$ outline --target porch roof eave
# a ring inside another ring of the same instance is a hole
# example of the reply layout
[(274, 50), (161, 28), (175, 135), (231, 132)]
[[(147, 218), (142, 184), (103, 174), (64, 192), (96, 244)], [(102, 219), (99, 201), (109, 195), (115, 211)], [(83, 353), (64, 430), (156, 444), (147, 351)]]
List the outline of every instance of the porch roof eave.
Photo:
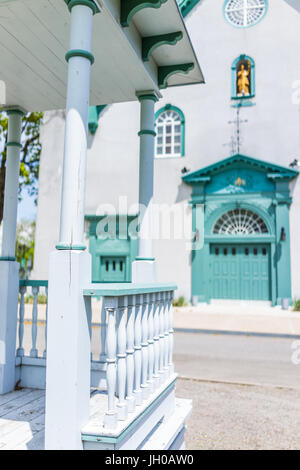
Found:
[[(101, 0), (101, 13), (94, 15), (93, 38), (93, 53), (95, 57), (95, 63), (92, 68), (90, 105), (96, 105), (137, 100), (136, 92), (150, 90), (160, 95), (160, 88), (205, 82), (176, 0), (155, 0), (156, 8), (144, 7), (148, 2), (138, 2), (140, 6), (125, 26), (120, 7), (121, 2), (113, 0)], [(28, 111), (41, 111), (65, 108), (67, 83), (67, 65), (65, 55), (69, 48), (69, 36), (70, 14), (65, 0), (8, 0), (0, 5), (0, 45), (1, 59), (0, 82), (0, 104), (1, 108), (18, 106)], [(152, 48), (142, 39), (163, 36)]]

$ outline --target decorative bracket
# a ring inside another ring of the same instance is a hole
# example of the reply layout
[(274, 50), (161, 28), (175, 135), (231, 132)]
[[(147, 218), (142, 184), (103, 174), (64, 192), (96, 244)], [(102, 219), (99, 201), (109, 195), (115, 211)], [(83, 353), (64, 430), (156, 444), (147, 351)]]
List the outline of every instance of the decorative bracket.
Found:
[(121, 17), (120, 22), (123, 27), (128, 27), (134, 15), (139, 11), (145, 8), (160, 8), (162, 4), (168, 0), (121, 0)]
[(95, 14), (100, 12), (100, 10), (97, 3), (92, 0), (64, 0), (64, 1), (67, 5), (70, 12), (72, 10), (73, 6), (80, 5), (88, 6), (88, 7), (92, 9), (94, 15)]
[(154, 50), (160, 46), (165, 45), (176, 45), (178, 41), (180, 41), (183, 37), (183, 33), (180, 31), (176, 32), (146, 37), (142, 39), (142, 58), (144, 62), (150, 61), (150, 57)]
[(194, 69), (194, 63), (185, 63), (187, 64), (182, 64), (167, 66), (162, 66), (158, 67), (158, 85), (160, 89), (164, 89), (167, 88), (167, 81), (169, 77), (173, 75), (178, 73), (182, 73), (186, 74), (190, 72), (190, 71)]

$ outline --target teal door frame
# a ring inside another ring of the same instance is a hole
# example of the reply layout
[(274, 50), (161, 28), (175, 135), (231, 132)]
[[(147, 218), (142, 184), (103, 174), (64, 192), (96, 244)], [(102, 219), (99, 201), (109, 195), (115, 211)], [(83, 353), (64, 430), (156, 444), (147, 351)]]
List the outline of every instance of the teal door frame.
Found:
[[(289, 216), (292, 199), (289, 185), (291, 180), (298, 176), (298, 171), (242, 155), (235, 155), (207, 167), (184, 176), (183, 181), (192, 186), (191, 204), (193, 209), (193, 220), (196, 220), (196, 215), (199, 205), (204, 209), (204, 241), (203, 248), (193, 250), (191, 256), (192, 283), (191, 288), (191, 298), (197, 296), (199, 302), (210, 302), (209, 277), (210, 243), (231, 244), (269, 244), (271, 253), (270, 266), (271, 297), (272, 305), (280, 305), (283, 298), (288, 299), (292, 304), (291, 287), (290, 242), (290, 225)], [(214, 235), (213, 229), (216, 222), (224, 213), (237, 208), (246, 209), (259, 215), (267, 227), (269, 233), (239, 236), (231, 235)], [(193, 225), (193, 231), (202, 229)]]

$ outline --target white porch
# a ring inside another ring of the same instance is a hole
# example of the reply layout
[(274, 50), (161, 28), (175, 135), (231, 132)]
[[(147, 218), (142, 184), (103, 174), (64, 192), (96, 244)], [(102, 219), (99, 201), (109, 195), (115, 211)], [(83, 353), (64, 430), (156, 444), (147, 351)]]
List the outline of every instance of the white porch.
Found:
[[(38, 0), (9, 0), (0, 5), (0, 46), (3, 66), (0, 72), (2, 83), (1, 107), (9, 113), (2, 254), (0, 260), (0, 364), (0, 434), (3, 438), (3, 447), (42, 446), (45, 425), (45, 448), (50, 449), (98, 449), (183, 448), (185, 423), (191, 408), (190, 401), (175, 400), (175, 376), (173, 362), (173, 294), (176, 289), (174, 284), (158, 284), (156, 276), (156, 265), (152, 248), (152, 214), (154, 139), (154, 103), (161, 97), (160, 89), (171, 86), (203, 82), (203, 77), (175, 0), (120, 0)], [(133, 284), (91, 284), (91, 258), (84, 244), (84, 226), (88, 112), (89, 104), (105, 104), (134, 100), (140, 101), (140, 203), (138, 256), (133, 265)], [(18, 281), (18, 265), (15, 260), (15, 242), (22, 115), (27, 111), (57, 109), (66, 107), (65, 143), (61, 208), (60, 236), (55, 251), (50, 256), (49, 281)], [(92, 312), (92, 297), (102, 298), (99, 357), (91, 359)], [(30, 352), (24, 350), (25, 313), (24, 296), (28, 288), (32, 290), (33, 299)], [(43, 351), (38, 348), (39, 292), (43, 287), (47, 295)], [(25, 386), (25, 391), (13, 389)], [(46, 388), (46, 406), (43, 400)]]

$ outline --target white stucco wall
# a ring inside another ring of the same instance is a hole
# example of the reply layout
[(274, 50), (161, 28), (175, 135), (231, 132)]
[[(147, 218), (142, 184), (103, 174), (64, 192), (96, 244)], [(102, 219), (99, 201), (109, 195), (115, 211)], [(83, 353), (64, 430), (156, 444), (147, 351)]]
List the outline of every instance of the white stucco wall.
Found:
[[(252, 57), (256, 65), (256, 95), (253, 101), (255, 106), (241, 109), (241, 119), (247, 119), (248, 123), (242, 125), (242, 140), (241, 153), (253, 157), (288, 166), (291, 161), (300, 157), (300, 105), (293, 103), (293, 84), (300, 79), (300, 64), (298, 48), (298, 32), (300, 28), (300, 14), (285, 0), (269, 1), (269, 10), (264, 19), (254, 27), (246, 29), (233, 28), (223, 19), (223, 2), (219, 0), (202, 0), (186, 18), (187, 26), (205, 76), (206, 84), (164, 90), (162, 98), (155, 108), (159, 109), (168, 103), (180, 108), (186, 116), (186, 150), (184, 158), (168, 159), (156, 159), (155, 164), (155, 203), (186, 204), (190, 196), (190, 188), (181, 181), (181, 170), (184, 166), (193, 171), (231, 155), (229, 144), (234, 128), (227, 122), (236, 119), (236, 110), (231, 107), (231, 64), (241, 53)], [(101, 203), (117, 204), (119, 196), (127, 196), (129, 206), (137, 201), (138, 193), (139, 103), (126, 103), (107, 107), (100, 119), (98, 132), (90, 141), (88, 156), (86, 214), (96, 213)], [(46, 278), (48, 253), (54, 247), (58, 237), (59, 209), (64, 125), (61, 113), (51, 114), (46, 119), (42, 135), (43, 148), (40, 175), (39, 205), (37, 219), (37, 242), (34, 275), (41, 278)], [(186, 241), (155, 241), (155, 253), (158, 263), (159, 281), (176, 281), (179, 286), (179, 293), (189, 298), (191, 277), (190, 254), (186, 249)], [(300, 252), (297, 246), (300, 234), (300, 180), (293, 189), (294, 201), (291, 210), (291, 239), (293, 295), (300, 297)]]

